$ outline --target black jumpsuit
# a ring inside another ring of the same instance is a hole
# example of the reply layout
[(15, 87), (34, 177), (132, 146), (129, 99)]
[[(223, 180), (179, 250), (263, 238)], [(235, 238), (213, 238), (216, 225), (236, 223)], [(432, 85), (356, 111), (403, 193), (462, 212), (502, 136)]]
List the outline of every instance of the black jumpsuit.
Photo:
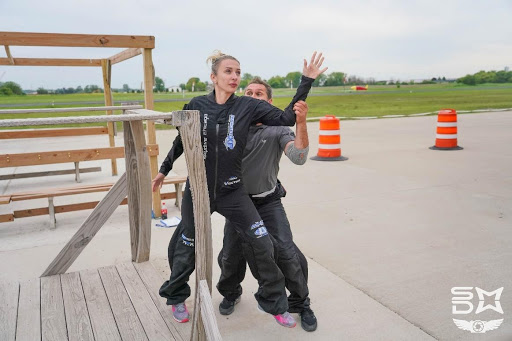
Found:
[[(215, 94), (193, 98), (185, 109), (200, 111), (201, 131), (201, 140), (205, 162), (211, 212), (216, 211), (232, 222), (233, 226), (244, 240), (249, 244), (253, 251), (259, 285), (255, 297), (262, 308), (267, 312), (274, 315), (284, 313), (288, 308), (283, 275), (275, 263), (272, 243), (262, 220), (243, 186), (241, 164), (250, 125), (256, 122), (261, 122), (267, 125), (292, 125), (296, 122), (293, 106), (297, 101), (305, 99), (314, 80), (303, 76), (297, 92), (289, 106), (283, 111), (264, 101), (245, 96), (239, 97), (232, 95), (225, 104), (220, 105), (215, 102)], [(185, 301), (190, 295), (189, 278), (195, 267), (195, 232), (191, 191), (187, 180), (182, 203), (182, 221), (176, 229), (171, 239), (168, 252), (171, 275), (169, 280), (164, 283), (160, 289), (160, 296), (167, 298), (167, 304), (177, 304)], [(175, 143), (159, 172), (167, 174), (177, 153), (181, 151)]]

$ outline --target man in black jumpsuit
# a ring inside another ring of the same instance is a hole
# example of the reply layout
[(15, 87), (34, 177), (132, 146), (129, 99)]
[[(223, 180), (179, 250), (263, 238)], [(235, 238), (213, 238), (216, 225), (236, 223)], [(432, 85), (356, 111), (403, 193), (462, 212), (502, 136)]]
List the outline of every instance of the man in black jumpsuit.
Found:
[[(317, 320), (310, 306), (309, 292), (307, 283), (308, 273), (307, 260), (294, 242), (288, 219), (280, 199), (287, 193), (277, 178), (279, 170), (279, 162), (283, 153), (295, 164), (302, 165), (306, 162), (309, 148), (309, 142), (307, 133), (306, 118), (308, 108), (305, 102), (299, 101), (296, 122), (296, 138), (291, 128), (258, 124), (251, 127), (242, 165), (244, 184), (270, 235), (274, 245), (276, 262), (285, 277), (286, 286), (290, 293), (288, 300), (290, 313), (299, 313), (301, 317), (301, 326), (307, 331), (314, 331), (317, 327)], [(228, 221), (225, 225), (223, 247), (218, 257), (221, 274), (217, 287), (224, 298), (219, 307), (220, 313), (224, 315), (231, 314), (242, 293), (241, 283), (246, 275), (246, 258), (256, 279), (258, 274), (249, 248)], [(272, 90), (269, 84), (258, 78), (250, 82), (245, 91), (245, 95), (272, 103)]]

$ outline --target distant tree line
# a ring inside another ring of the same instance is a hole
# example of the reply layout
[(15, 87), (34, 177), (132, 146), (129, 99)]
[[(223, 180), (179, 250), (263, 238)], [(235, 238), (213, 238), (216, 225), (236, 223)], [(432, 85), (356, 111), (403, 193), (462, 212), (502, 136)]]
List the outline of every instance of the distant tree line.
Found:
[(6, 96), (15, 95), (24, 95), (24, 93), (21, 87), (17, 83), (10, 81), (4, 83), (0, 83), (0, 95)]
[(67, 88), (60, 88), (53, 90), (46, 89), (42, 87), (40, 87), (36, 90), (37, 94), (65, 94), (86, 93), (102, 93), (105, 91), (104, 90), (96, 85), (88, 85), (83, 88), (80, 85), (76, 88), (71, 87)]
[[(407, 82), (393, 79), (389, 80), (377, 81), (373, 78), (363, 78), (353, 75), (349, 76), (343, 72), (333, 72), (327, 75), (322, 73), (314, 82), (312, 86), (319, 87), (327, 86), (360, 85), (368, 84), (371, 85), (396, 85), (415, 84), (414, 81)], [(469, 74), (456, 80), (459, 83), (470, 85), (474, 85), (486, 83), (512, 83), (512, 72), (505, 68), (505, 70), (497, 71), (480, 71), (474, 74)], [(285, 77), (277, 75), (270, 78), (266, 81), (274, 88), (293, 88), (299, 85), (302, 74), (300, 71), (289, 72)], [(83, 88), (80, 86), (51, 90), (41, 87), (36, 90), (37, 94), (61, 94), (90, 93), (104, 93), (103, 89), (96, 85), (88, 85)], [(203, 82), (197, 77), (191, 77), (187, 82), (179, 85), (180, 90), (192, 92), (211, 90), (212, 86), (208, 81)], [(8, 81), (3, 83), (0, 82), (0, 96), (21, 95), (25, 95), (20, 85), (12, 81)], [(159, 77), (155, 77), (154, 92), (168, 92), (163, 79)], [(257, 76), (245, 72), (241, 77), (240, 88), (246, 88), (250, 81)], [(140, 89), (131, 89), (128, 84), (123, 84), (122, 89), (112, 89), (112, 92), (139, 93), (144, 91)], [(433, 84), (441, 82), (452, 82), (444, 77), (433, 77), (432, 79), (423, 80), (420, 84)]]
[(480, 71), (472, 75), (469, 74), (456, 80), (457, 82), (469, 85), (474, 85), (486, 83), (508, 83), (512, 82), (512, 71), (508, 71), (508, 67), (504, 70), (498, 71)]
[[(340, 86), (346, 84), (368, 84), (368, 81), (353, 76), (347, 79), (347, 75), (342, 72), (333, 72), (328, 75), (322, 74), (317, 78), (313, 84), (313, 86)], [(283, 88), (298, 87), (302, 74), (301, 72), (297, 71), (293, 72), (289, 72), (286, 76), (274, 76), (266, 80), (272, 88)], [(181, 89), (192, 92), (209, 90), (211, 88), (211, 84), (207, 81), (203, 82), (197, 77), (192, 77), (185, 83), (180, 84)], [(249, 82), (257, 76), (249, 73), (244, 73), (241, 78), (240, 88), (246, 88)]]
[[(347, 78), (347, 74), (342, 72), (333, 72), (327, 75), (322, 74), (318, 77), (312, 85), (317, 87), (322, 86), (337, 86), (348, 85), (351, 81), (355, 84), (355, 79)], [(288, 88), (298, 87), (302, 74), (302, 73), (298, 71), (290, 72), (285, 76), (274, 76), (268, 79), (268, 83), (274, 88)]]

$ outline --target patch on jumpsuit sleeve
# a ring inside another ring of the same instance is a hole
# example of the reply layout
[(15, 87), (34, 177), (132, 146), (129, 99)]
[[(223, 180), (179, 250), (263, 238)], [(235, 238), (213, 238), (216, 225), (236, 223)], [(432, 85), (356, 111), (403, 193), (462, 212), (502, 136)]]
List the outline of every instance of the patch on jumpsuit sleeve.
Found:
[(183, 244), (190, 247), (194, 247), (194, 239), (192, 238), (188, 238), (183, 234), (181, 235)]

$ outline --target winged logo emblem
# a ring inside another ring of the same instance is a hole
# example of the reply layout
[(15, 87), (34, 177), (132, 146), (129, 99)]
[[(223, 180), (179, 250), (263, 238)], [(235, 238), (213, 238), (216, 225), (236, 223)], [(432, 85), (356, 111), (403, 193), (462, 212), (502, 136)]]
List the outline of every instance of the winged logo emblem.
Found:
[(472, 333), (484, 333), (488, 331), (497, 329), (502, 323), (503, 319), (492, 320), (488, 321), (474, 320), (469, 321), (457, 319), (453, 319), (454, 323), (459, 329), (469, 331)]

